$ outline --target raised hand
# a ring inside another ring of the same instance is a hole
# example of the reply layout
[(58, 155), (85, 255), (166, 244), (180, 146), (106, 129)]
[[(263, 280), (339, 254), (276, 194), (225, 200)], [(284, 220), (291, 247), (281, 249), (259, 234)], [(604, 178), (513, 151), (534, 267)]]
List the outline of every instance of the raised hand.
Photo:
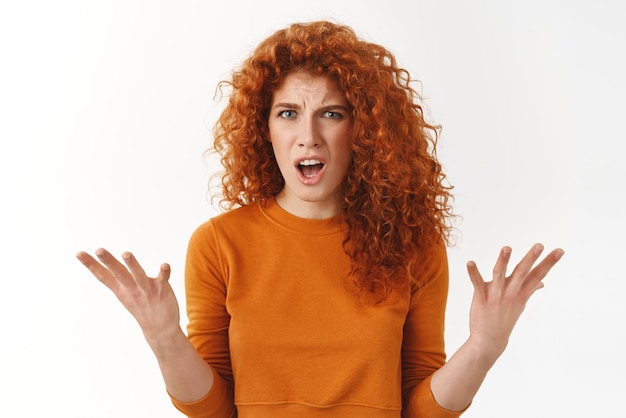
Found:
[(142, 330), (146, 339), (151, 346), (180, 333), (180, 315), (179, 306), (173, 291), (168, 281), (170, 274), (170, 267), (166, 264), (161, 265), (158, 275), (154, 278), (148, 277), (144, 270), (131, 253), (127, 252), (122, 254), (123, 264), (103, 248), (95, 252), (98, 260), (84, 252), (79, 252), (76, 256), (80, 262), (88, 268), (95, 277), (111, 290), (124, 306), (136, 319)]
[(525, 308), (527, 302), (533, 293), (544, 286), (543, 279), (551, 269), (561, 258), (564, 253), (563, 249), (555, 249), (539, 262), (535, 264), (543, 251), (543, 245), (535, 244), (507, 277), (507, 268), (511, 254), (511, 247), (502, 248), (493, 270), (493, 279), (489, 282), (484, 281), (475, 263), (471, 260), (467, 265), (467, 270), (474, 287), (474, 291), (470, 314), (470, 340), (483, 350), (497, 358), (506, 348), (509, 338), (516, 323)]

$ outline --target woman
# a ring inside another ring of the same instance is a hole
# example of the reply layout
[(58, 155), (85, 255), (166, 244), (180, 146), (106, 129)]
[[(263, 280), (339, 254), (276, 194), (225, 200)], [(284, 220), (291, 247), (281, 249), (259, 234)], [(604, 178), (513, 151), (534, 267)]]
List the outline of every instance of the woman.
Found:
[(470, 337), (446, 363), (443, 329), (448, 277), (446, 250), (450, 192), (435, 154), (437, 128), (425, 122), (417, 93), (410, 87), (409, 77), (385, 48), (358, 39), (350, 28), (328, 22), (314, 22), (281, 29), (260, 44), (225, 86), (231, 89), (230, 101), (215, 126), (215, 149), (223, 156), (222, 201), (229, 210), (197, 228), (190, 241), (185, 272), (189, 322), (187, 336), (180, 327), (179, 308), (168, 281), (170, 270), (165, 264), (156, 278), (148, 278), (132, 254), (123, 253), (124, 265), (103, 249), (95, 251), (99, 261), (81, 251), (77, 258), (111, 290), (135, 317), (158, 360), (173, 405), (189, 417), (456, 417), (466, 410), (491, 366), (505, 349), (510, 334), (532, 292), (542, 287), (542, 279), (564, 253), (558, 248), (538, 262), (543, 246), (536, 244), (507, 278), (506, 274), (511, 248), (502, 248), (490, 281), (485, 283), (473, 261), (467, 267), (475, 289), (470, 315)]

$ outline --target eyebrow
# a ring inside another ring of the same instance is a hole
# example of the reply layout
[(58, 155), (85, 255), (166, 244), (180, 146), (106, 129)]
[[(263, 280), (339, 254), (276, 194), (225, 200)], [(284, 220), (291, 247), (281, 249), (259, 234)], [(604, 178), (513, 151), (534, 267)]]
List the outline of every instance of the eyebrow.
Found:
[[(301, 109), (302, 107), (301, 105), (294, 103), (284, 102), (280, 102), (272, 106), (272, 109), (281, 108), (297, 109)], [(349, 111), (348, 107), (341, 104), (330, 104), (332, 105), (323, 106), (316, 110), (323, 110), (321, 111), (328, 110), (337, 109), (341, 109), (345, 111)]]

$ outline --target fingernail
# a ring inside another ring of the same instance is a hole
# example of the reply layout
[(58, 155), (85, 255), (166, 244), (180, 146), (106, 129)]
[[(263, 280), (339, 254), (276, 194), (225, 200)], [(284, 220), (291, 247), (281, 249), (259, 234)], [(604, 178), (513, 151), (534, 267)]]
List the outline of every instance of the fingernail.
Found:
[(556, 252), (555, 257), (557, 261), (561, 259), (561, 258), (564, 254), (565, 252), (561, 249), (560, 249)]
[(542, 244), (536, 244), (534, 248), (534, 250), (536, 254), (540, 254), (543, 250), (544, 248)]

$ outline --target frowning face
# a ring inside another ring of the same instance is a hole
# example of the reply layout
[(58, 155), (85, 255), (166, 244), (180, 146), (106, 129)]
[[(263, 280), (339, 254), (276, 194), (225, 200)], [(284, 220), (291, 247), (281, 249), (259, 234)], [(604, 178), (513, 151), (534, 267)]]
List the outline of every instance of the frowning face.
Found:
[(351, 142), (352, 122), (349, 105), (334, 81), (325, 76), (317, 76), (302, 72), (295, 72), (288, 75), (274, 92), (273, 99), (268, 121), (270, 138), (278, 165), (285, 182), (284, 187), (276, 197), (278, 204), (292, 214), (306, 218), (326, 218), (338, 214), (341, 209), (341, 184), (346, 174), (352, 158)]

